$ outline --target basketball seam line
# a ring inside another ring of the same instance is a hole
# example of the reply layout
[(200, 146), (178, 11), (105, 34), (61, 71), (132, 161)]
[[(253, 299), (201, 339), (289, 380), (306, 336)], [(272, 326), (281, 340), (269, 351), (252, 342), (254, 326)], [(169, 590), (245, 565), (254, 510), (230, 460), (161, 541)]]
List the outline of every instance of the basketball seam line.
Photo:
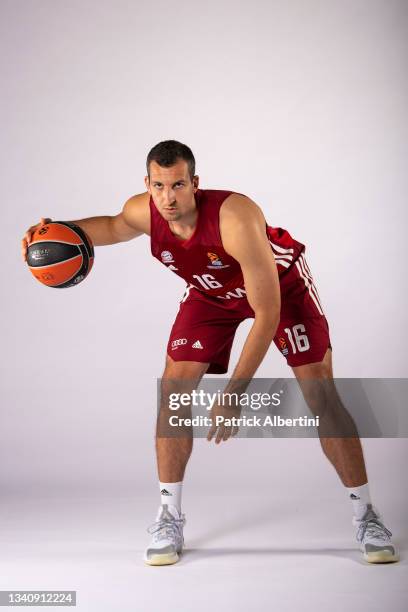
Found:
[[(85, 245), (85, 249), (89, 258), (93, 257), (92, 256), (91, 249), (92, 247), (90, 245), (90, 250), (88, 250), (88, 241), (87, 236), (85, 232), (81, 227), (74, 224), (75, 223), (61, 222), (55, 222), (56, 224), (60, 224), (70, 228), (80, 239), (81, 243)], [(82, 233), (83, 235), (80, 234)]]
[[(76, 275), (80, 274), (80, 273), (84, 266), (85, 262), (85, 260), (83, 254), (81, 253), (82, 258), (82, 262), (80, 267), (79, 270), (78, 270), (71, 275), (71, 277), (56, 285), (52, 285), (53, 288), (60, 287), (58, 286), (65, 285), (71, 281)], [(84, 278), (88, 275), (86, 274), (88, 273), (84, 274)], [(89, 257), (88, 259), (88, 264), (89, 262)]]
[(83, 245), (83, 241), (81, 238), (81, 242), (78, 244), (70, 242), (59, 240), (53, 240), (55, 239), (47, 240), (42, 239), (40, 240), (36, 240), (30, 243), (29, 246), (31, 246), (37, 244), (45, 244), (54, 243), (67, 244), (71, 246), (75, 246), (79, 247), (82, 243)]

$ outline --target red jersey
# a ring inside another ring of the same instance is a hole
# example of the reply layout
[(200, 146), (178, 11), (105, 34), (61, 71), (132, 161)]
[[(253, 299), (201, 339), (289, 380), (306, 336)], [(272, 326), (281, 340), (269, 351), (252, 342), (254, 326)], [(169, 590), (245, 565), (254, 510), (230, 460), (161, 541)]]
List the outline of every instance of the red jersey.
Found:
[[(219, 213), (222, 202), (234, 191), (197, 189), (195, 199), (198, 211), (197, 224), (193, 234), (188, 240), (181, 240), (172, 233), (168, 223), (159, 213), (150, 196), (151, 232), (151, 253), (168, 268), (186, 281), (188, 285), (209, 296), (222, 299), (240, 298), (246, 295), (240, 263), (224, 250), (222, 243), (219, 224)], [(281, 282), (305, 249), (304, 245), (293, 239), (285, 229), (266, 226), (265, 230), (272, 248)]]

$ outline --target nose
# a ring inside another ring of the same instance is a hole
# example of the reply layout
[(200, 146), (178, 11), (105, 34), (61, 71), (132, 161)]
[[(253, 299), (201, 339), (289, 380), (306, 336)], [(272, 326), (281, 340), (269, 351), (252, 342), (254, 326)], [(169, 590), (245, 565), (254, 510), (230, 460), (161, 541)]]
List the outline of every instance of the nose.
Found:
[(163, 202), (164, 206), (167, 206), (171, 204), (175, 201), (175, 193), (173, 189), (169, 188), (168, 190), (164, 189), (162, 193), (163, 197)]

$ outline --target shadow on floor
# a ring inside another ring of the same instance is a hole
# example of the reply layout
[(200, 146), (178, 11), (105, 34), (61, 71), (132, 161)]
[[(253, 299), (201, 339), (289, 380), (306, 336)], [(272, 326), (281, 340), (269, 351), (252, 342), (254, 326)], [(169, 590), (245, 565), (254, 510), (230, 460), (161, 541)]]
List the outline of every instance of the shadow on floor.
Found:
[(180, 561), (182, 565), (196, 562), (200, 562), (207, 559), (215, 559), (228, 556), (233, 557), (251, 556), (254, 557), (271, 557), (271, 558), (296, 556), (319, 557), (327, 557), (345, 559), (357, 564), (365, 566), (392, 565), (396, 564), (371, 564), (366, 562), (363, 558), (362, 554), (357, 547), (351, 548), (313, 548), (309, 547), (299, 548), (241, 548), (225, 547), (223, 548), (188, 548), (184, 550)]

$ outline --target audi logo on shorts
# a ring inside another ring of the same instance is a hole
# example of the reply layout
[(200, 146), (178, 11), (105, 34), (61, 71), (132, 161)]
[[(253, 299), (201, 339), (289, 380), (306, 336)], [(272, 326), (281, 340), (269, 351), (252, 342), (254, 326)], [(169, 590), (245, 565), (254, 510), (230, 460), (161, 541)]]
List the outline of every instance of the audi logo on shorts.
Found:
[(171, 344), (171, 348), (174, 349), (178, 348), (180, 346), (187, 344), (187, 339), (185, 338), (181, 338), (179, 339), (173, 340)]

